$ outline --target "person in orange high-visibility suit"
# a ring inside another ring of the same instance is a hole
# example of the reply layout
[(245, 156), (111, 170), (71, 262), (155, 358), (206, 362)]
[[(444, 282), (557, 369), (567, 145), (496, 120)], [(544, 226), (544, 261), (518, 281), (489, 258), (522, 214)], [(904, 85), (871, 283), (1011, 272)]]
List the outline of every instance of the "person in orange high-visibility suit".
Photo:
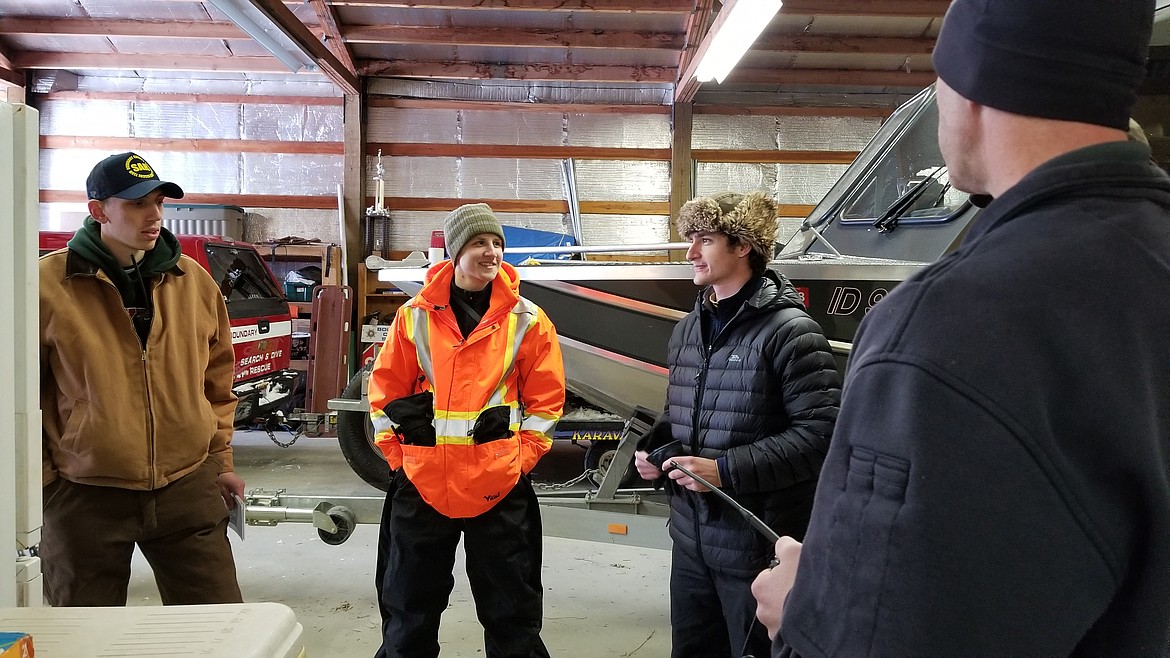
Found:
[(438, 626), (454, 584), (453, 570), (457, 544), (463, 535), (468, 579), (484, 633), (487, 658), (548, 657), (542, 638), (541, 524), (537, 500), (527, 474), (551, 447), (553, 431), (563, 409), (565, 394), (563, 364), (554, 326), (540, 308), (520, 296), (517, 270), (502, 260), (504, 239), (499, 221), (485, 203), (457, 207), (444, 222), (446, 245), (453, 258), (431, 267), (422, 290), (399, 309), (371, 372), (368, 394), (377, 443), (393, 471), (382, 518), (376, 581), (382, 615), (383, 641), (377, 658), (438, 656)]

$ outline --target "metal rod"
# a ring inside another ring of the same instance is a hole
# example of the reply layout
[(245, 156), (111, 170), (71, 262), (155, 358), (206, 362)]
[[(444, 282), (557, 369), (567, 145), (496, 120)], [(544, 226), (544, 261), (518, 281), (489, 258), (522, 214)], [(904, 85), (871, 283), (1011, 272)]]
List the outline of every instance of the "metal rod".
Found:
[(678, 464), (671, 459), (667, 464), (676, 468), (713, 492), (725, 501), (746, 519), (749, 523), (774, 544), (779, 541), (780, 536), (749, 510), (737, 502), (728, 494), (704, 479)]
[(512, 254), (573, 253), (602, 253), (640, 251), (664, 251), (676, 249), (688, 249), (692, 244), (688, 242), (677, 242), (675, 243), (637, 244), (615, 245), (561, 246), (505, 247), (505, 253)]

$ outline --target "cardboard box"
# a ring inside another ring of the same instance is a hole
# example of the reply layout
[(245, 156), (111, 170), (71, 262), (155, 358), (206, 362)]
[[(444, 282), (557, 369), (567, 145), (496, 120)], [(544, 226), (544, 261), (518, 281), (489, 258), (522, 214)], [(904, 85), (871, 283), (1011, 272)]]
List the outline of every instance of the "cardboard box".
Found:
[(311, 330), (311, 318), (293, 318), (291, 329), (292, 333), (309, 333)]
[(35, 654), (33, 644), (32, 637), (26, 633), (18, 632), (0, 632), (0, 658), (33, 658)]

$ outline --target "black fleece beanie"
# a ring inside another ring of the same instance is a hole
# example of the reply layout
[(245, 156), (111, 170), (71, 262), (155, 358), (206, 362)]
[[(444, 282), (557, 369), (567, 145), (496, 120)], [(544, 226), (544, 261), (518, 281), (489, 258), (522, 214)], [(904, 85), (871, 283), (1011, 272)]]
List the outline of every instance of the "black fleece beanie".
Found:
[(1093, 124), (1126, 130), (1137, 89), (1144, 80), (1155, 0), (955, 0), (947, 11), (933, 55), (933, 64), (939, 78), (963, 97), (989, 107), (1021, 115)]

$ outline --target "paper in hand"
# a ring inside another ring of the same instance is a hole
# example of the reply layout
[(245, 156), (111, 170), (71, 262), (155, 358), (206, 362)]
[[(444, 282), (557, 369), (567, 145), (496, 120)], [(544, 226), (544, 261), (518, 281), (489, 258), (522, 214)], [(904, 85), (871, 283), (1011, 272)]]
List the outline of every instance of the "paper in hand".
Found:
[(245, 540), (246, 512), (246, 503), (237, 495), (233, 494), (233, 498), (235, 502), (235, 507), (229, 510), (229, 528), (235, 531), (241, 540)]

